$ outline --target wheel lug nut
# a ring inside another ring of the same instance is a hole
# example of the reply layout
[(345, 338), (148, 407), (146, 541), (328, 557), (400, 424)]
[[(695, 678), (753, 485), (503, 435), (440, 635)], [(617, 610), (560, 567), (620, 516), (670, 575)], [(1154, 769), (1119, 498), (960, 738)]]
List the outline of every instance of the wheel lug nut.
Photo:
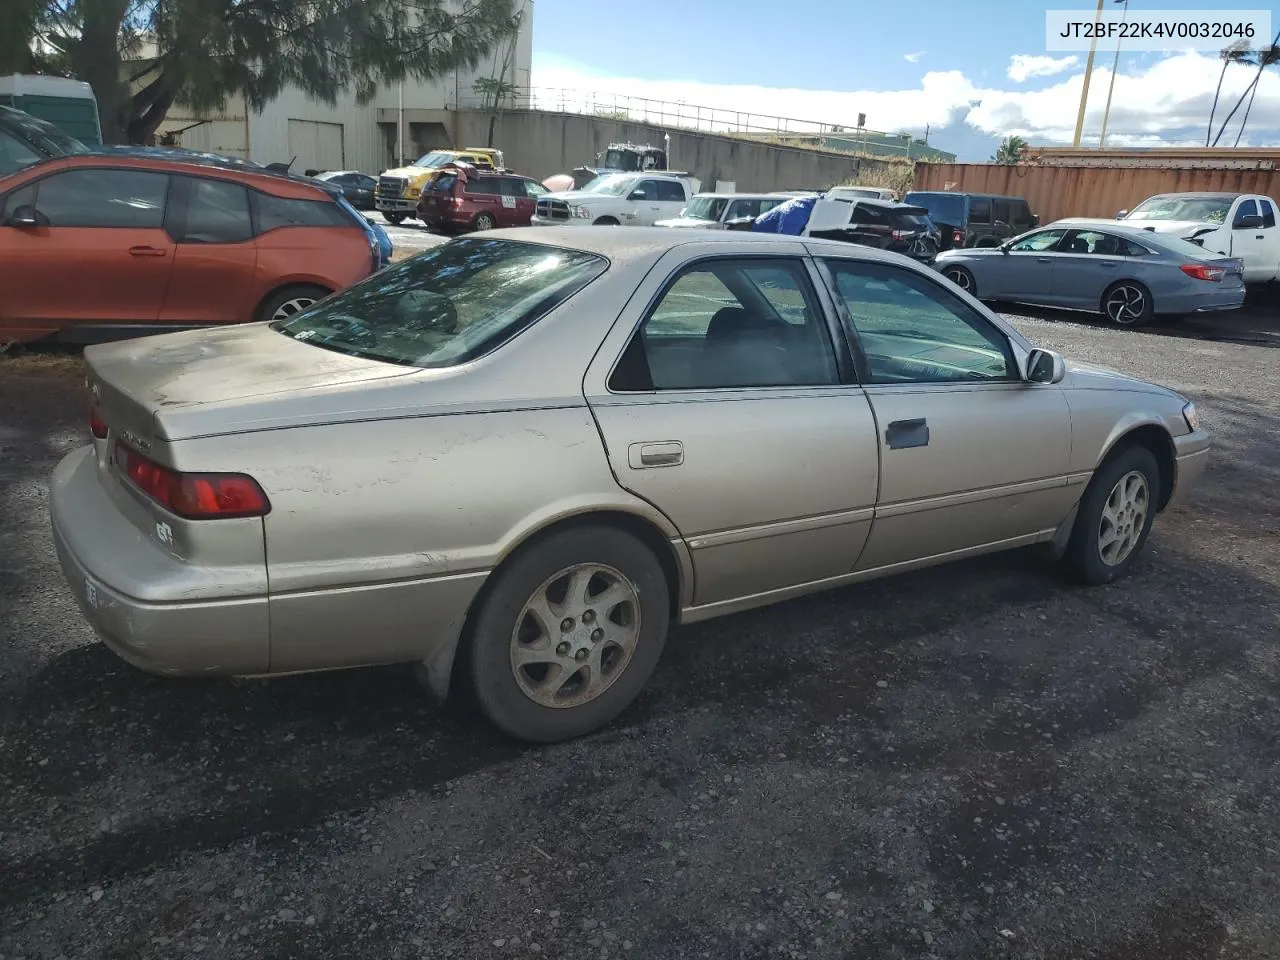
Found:
[(585, 660), (589, 652), (584, 648), (580, 648), (575, 654), (575, 660), (580, 661)]
[(562, 641), (556, 648), (557, 654), (562, 656), (567, 655), (570, 649), (570, 644), (566, 641)]
[(591, 634), (591, 638), (593, 642), (599, 642), (603, 637), (603, 630), (599, 628), (595, 628)]
[(587, 623), (593, 622), (595, 619), (595, 614), (593, 610), (587, 609), (582, 615), (582, 620)]
[(562, 632), (568, 632), (572, 630), (574, 626), (574, 621), (570, 618), (565, 618), (560, 625)]

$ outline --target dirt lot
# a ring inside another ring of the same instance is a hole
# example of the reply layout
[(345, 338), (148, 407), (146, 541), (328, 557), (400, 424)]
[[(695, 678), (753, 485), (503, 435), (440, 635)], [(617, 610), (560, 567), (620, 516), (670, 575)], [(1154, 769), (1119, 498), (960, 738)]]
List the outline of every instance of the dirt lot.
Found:
[(705, 958), (980, 958), (1170, 960), (1280, 957), (1280, 351), (1280, 318), (1260, 312), (1151, 332), (1116, 331), (1060, 317), (1017, 320), (1033, 340), (1175, 386), (1195, 398), (1218, 443), (1213, 465), (1190, 505), (1159, 518), (1147, 557), (1129, 582), (1097, 590), (1067, 588), (1037, 552), (1023, 552), (906, 576), (680, 630), (642, 701), (615, 727), (578, 743), (534, 750), (500, 740), (458, 706), (440, 712), (421, 697), (406, 669), (384, 669), (240, 684), (152, 679), (124, 665), (93, 640), (59, 575), (47, 530), (46, 479), (59, 456), (87, 438), (73, 363), (0, 364), (0, 958), (55, 958)]

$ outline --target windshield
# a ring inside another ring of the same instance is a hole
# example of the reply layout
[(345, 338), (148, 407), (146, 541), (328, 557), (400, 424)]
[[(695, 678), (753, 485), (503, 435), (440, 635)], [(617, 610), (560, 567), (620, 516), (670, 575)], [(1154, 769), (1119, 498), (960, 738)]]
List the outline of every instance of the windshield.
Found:
[(451, 152), (445, 151), (434, 151), (424, 155), (414, 162), (413, 166), (427, 168), (435, 168), (443, 166), (452, 161), (454, 156)]
[(636, 178), (622, 175), (599, 176), (582, 188), (580, 192), (613, 196), (621, 196), (630, 192), (633, 186), (638, 182)]
[(905, 203), (925, 208), (934, 222), (939, 222), (954, 226), (961, 226), (965, 223), (964, 210), (964, 199), (963, 195), (917, 192), (908, 192), (904, 198)]
[(1214, 197), (1193, 197), (1157, 196), (1144, 201), (1127, 214), (1126, 220), (1169, 221), (1193, 221), (1220, 224), (1224, 223), (1232, 202), (1232, 198)]
[(390, 268), (285, 320), (272, 324), (272, 328), (297, 340), (350, 355), (397, 364), (434, 368), (462, 364), (488, 353), (542, 317), (606, 270), (608, 261), (598, 255), (512, 240), (467, 238), (449, 242)]
[(728, 201), (727, 197), (695, 197), (682, 212), (681, 216), (685, 218), (713, 222), (718, 222), (723, 214)]
[(608, 169), (612, 169), (630, 171), (640, 169), (639, 155), (633, 152), (615, 149), (606, 150), (603, 166)]

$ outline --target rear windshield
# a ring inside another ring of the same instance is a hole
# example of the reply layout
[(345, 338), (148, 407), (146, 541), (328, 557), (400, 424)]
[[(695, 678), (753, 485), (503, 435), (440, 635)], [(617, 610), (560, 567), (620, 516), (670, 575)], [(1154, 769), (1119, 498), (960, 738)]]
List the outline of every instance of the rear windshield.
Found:
[(681, 215), (686, 218), (714, 222), (718, 221), (723, 213), (728, 201), (727, 197), (705, 197), (695, 197), (684, 210)]
[(945, 223), (954, 226), (962, 226), (965, 222), (963, 195), (939, 193), (911, 192), (904, 197), (905, 202), (925, 208), (933, 221)]
[(353, 356), (428, 369), (462, 364), (486, 354), (532, 324), (606, 270), (608, 261), (598, 255), (542, 245), (501, 239), (464, 238), (455, 240), (391, 267), (289, 319), (272, 324), (273, 329), (298, 340)]

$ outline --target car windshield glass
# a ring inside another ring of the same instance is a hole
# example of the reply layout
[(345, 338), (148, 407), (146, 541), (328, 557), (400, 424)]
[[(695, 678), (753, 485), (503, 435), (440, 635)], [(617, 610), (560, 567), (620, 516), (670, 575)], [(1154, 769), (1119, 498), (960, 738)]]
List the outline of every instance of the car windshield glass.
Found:
[(611, 149), (606, 152), (604, 159), (604, 168), (629, 171), (640, 169), (639, 156), (632, 152), (615, 149)]
[(453, 159), (453, 155), (445, 151), (433, 151), (419, 158), (413, 165), (418, 167), (433, 168), (442, 166)]
[(585, 186), (580, 192), (613, 196), (621, 196), (629, 192), (637, 181), (634, 177), (612, 175), (598, 177)]
[(964, 225), (964, 204), (962, 196), (952, 194), (920, 193), (911, 192), (906, 195), (905, 202), (925, 208), (933, 221), (945, 223), (955, 226)]
[(52, 157), (86, 153), (90, 150), (79, 140), (66, 134), (57, 127), (50, 123), (18, 110), (5, 110), (2, 117), (7, 131), (33, 145), (43, 154)]
[(434, 368), (462, 364), (485, 354), (523, 330), (605, 271), (608, 262), (598, 255), (537, 244), (501, 239), (464, 238), (447, 243), (388, 269), (285, 320), (272, 324), (272, 328), (297, 340), (351, 355), (397, 364)]
[(1220, 224), (1225, 222), (1232, 200), (1225, 198), (1157, 197), (1144, 201), (1132, 210), (1125, 219), (1132, 220), (1165, 221), (1193, 221)]
[(685, 209), (681, 215), (686, 218), (707, 221), (718, 222), (729, 200), (724, 197), (695, 197)]

